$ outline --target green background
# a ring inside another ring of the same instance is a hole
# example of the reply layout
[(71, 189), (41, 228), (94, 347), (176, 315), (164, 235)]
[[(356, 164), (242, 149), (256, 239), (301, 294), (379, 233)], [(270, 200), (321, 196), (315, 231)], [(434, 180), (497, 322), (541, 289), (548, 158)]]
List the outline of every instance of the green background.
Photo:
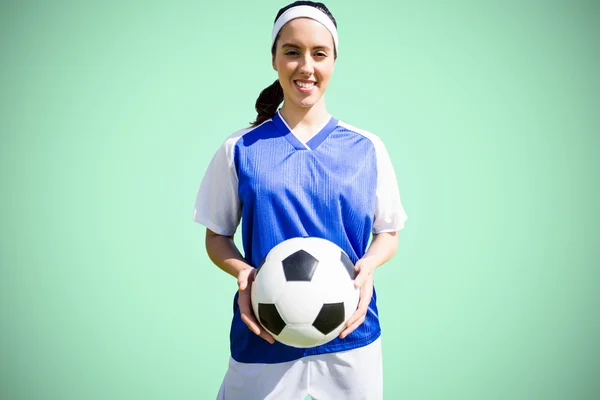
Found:
[[(2, 2), (0, 8), (0, 183), (2, 190), (0, 213), (0, 399), (105, 400), (214, 399), (227, 365), (229, 324), (235, 281), (210, 263), (204, 250), (204, 228), (192, 221), (194, 198), (210, 158), (227, 135), (246, 126), (254, 117), (253, 104), (259, 92), (277, 77), (270, 65), (269, 41), (273, 18), (285, 2), (264, 0), (241, 2), (168, 2)], [(339, 22), (340, 54), (326, 97), (329, 111), (339, 119), (380, 135), (392, 156), (408, 218), (396, 257), (375, 274), (383, 327), (385, 399), (416, 400), (589, 400), (600, 398), (598, 229), (600, 122), (600, 5), (597, 1), (422, 2), (326, 2)]]

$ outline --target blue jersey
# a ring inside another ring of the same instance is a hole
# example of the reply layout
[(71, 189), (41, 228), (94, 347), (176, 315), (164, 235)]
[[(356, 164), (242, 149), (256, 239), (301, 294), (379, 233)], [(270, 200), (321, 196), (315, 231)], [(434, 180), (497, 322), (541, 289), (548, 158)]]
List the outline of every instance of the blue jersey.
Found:
[[(387, 152), (381, 140), (373, 134), (353, 127), (332, 117), (320, 131), (306, 142), (301, 141), (292, 131), (279, 113), (257, 127), (244, 129), (230, 136), (213, 157), (198, 192), (193, 219), (216, 233), (229, 236), (236, 232), (240, 223), (244, 256), (249, 264), (257, 266), (273, 247), (287, 239), (306, 236), (324, 238), (336, 244), (346, 252), (355, 264), (364, 254), (373, 233), (396, 231), (402, 228), (407, 217), (402, 206), (395, 174)], [(323, 345), (306, 349), (294, 348), (277, 342), (270, 344), (250, 331), (240, 317), (236, 292), (233, 303), (233, 318), (230, 333), (231, 356), (238, 362), (253, 363), (275, 363), (293, 360), (310, 355), (347, 350), (367, 345), (379, 337), (380, 330), (375, 290), (364, 323), (344, 339), (337, 338)]]

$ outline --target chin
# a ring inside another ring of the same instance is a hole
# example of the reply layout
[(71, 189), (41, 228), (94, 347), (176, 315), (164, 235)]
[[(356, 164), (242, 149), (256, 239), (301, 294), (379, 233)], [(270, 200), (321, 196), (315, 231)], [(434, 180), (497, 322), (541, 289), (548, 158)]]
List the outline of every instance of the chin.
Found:
[(309, 108), (313, 107), (316, 103), (318, 103), (321, 97), (319, 95), (319, 98), (315, 99), (309, 98), (302, 100), (296, 103), (299, 106), (303, 108)]

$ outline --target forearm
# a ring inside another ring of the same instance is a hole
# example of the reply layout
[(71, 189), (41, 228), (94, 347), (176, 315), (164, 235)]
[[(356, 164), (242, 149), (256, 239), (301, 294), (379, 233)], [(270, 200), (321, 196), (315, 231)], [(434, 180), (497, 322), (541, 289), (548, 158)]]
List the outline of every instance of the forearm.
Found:
[(239, 274), (239, 272), (245, 269), (252, 268), (243, 257), (234, 242), (232, 237), (225, 236), (217, 234), (207, 229), (206, 232), (206, 249), (209, 257), (213, 263), (226, 273), (237, 278)]
[(375, 234), (371, 243), (367, 251), (361, 260), (367, 263), (373, 270), (390, 260), (396, 252), (398, 245), (398, 236), (397, 232), (383, 232), (385, 233)]

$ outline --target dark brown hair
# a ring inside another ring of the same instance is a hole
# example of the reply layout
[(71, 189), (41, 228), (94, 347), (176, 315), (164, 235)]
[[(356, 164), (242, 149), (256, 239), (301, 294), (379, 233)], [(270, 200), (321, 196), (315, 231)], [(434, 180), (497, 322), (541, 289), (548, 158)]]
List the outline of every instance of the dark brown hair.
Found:
[[(275, 80), (274, 83), (262, 90), (255, 104), (255, 109), (257, 113), (257, 116), (255, 121), (251, 123), (252, 127), (258, 126), (265, 121), (273, 117), (282, 101), (284, 100), (284, 94), (279, 80)], [(287, 10), (292, 7), (305, 5), (315, 7), (326, 14), (337, 28), (337, 24), (335, 19), (327, 7), (323, 3), (308, 1), (296, 1), (280, 9), (277, 14), (274, 22)], [(279, 37), (279, 33), (271, 49), (271, 54), (275, 56), (277, 41)], [(334, 58), (337, 58), (337, 49), (334, 49)]]

